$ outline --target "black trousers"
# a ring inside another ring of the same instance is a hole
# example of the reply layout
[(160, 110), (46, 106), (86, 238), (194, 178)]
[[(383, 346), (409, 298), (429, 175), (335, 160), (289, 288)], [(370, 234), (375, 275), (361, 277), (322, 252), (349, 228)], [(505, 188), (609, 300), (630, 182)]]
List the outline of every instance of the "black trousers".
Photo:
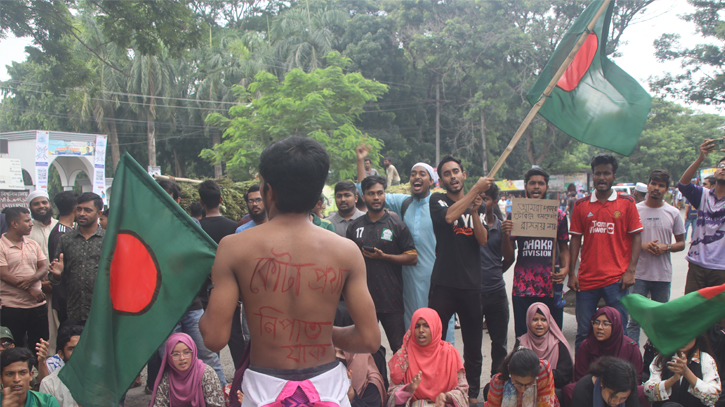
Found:
[(505, 286), (500, 289), (490, 293), (481, 295), (482, 309), (486, 322), (491, 342), (491, 357), (492, 361), (491, 370), (491, 377), (498, 372), (499, 367), (507, 355), (507, 337), (509, 320), (510, 320), (508, 299)]
[(378, 312), (376, 315), (384, 330), (391, 348), (392, 354), (395, 354), (402, 346), (403, 339), (406, 332), (404, 322), (404, 313), (384, 313)]
[[(480, 381), (482, 369), (482, 330), (483, 318), (480, 289), (467, 290), (437, 285), (432, 284), (429, 293), (429, 307), (437, 312), (442, 321), (449, 321), (454, 313), (458, 314), (461, 327), (461, 334), (464, 346), (464, 366), (469, 387), (469, 398), (477, 398), (480, 391)], [(442, 339), (446, 341), (446, 330), (443, 329)]]
[(244, 354), (246, 344), (243, 333), (241, 318), (241, 306), (237, 304), (232, 322), (230, 337), (228, 344), (231, 355), (234, 363), (235, 369), (238, 369), (241, 364), (242, 358)]
[(45, 304), (32, 308), (13, 308), (5, 306), (0, 310), (0, 319), (2, 326), (9, 328), (14, 338), (16, 346), (26, 346), (34, 355), (36, 352), (36, 343), (40, 343), (40, 337), (47, 341), (49, 338), (49, 331), (47, 315), (48, 311), (48, 306)]

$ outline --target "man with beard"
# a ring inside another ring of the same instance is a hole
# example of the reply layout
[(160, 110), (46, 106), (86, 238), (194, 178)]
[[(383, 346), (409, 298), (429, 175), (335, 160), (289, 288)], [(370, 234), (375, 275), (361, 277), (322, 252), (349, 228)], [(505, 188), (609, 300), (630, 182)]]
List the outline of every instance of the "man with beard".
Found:
[[(436, 248), (437, 255), (432, 273), (429, 297), (429, 307), (437, 311), (442, 321), (448, 321), (454, 313), (458, 314), (464, 346), (464, 365), (469, 388), (469, 402), (475, 403), (479, 394), (482, 363), (481, 353), (483, 320), (481, 297), (482, 280), (480, 247), (487, 244), (488, 233), (480, 218), (487, 212), (481, 196), (493, 183), (493, 178), (481, 177), (468, 193), (464, 193), (464, 182), (467, 177), (460, 160), (446, 155), (438, 165), (438, 173), (446, 193), (433, 193), (430, 199), (430, 212), (437, 243)], [(446, 339), (445, 331), (442, 340)]]
[[(678, 184), (678, 188), (694, 207), (698, 209), (697, 227), (686, 258), (689, 263), (685, 289), (685, 294), (707, 287), (725, 284), (725, 198), (725, 157), (721, 158), (715, 166), (714, 182), (710, 181), (710, 189), (691, 184), (691, 180), (702, 163), (710, 153), (716, 151), (716, 140), (707, 139), (700, 145), (700, 154), (682, 176)], [(725, 152), (725, 149), (720, 149), (719, 152)]]
[(3, 306), (0, 310), (0, 319), (3, 325), (9, 328), (18, 344), (32, 350), (40, 340), (48, 338), (47, 309), (45, 296), (41, 290), (41, 280), (46, 276), (48, 268), (48, 262), (39, 245), (31, 239), (26, 239), (33, 227), (31, 216), (26, 208), (18, 207), (12, 207), (5, 210), (8, 226), (8, 230), (0, 239), (0, 291)]
[[(636, 268), (635, 283), (632, 289), (632, 293), (641, 295), (662, 303), (669, 301), (671, 288), (672, 274), (671, 252), (678, 252), (685, 249), (685, 234), (684, 223), (679, 210), (665, 202), (663, 198), (670, 185), (670, 176), (667, 171), (659, 169), (651, 172), (647, 186), (646, 199), (636, 205), (643, 225), (641, 251)], [(639, 343), (640, 327), (635, 320), (630, 319), (627, 328), (627, 336)], [(673, 234), (675, 238), (675, 243), (671, 243)]]
[(259, 184), (253, 184), (247, 192), (247, 203), (251, 220), (251, 221), (242, 225), (236, 229), (235, 233), (239, 233), (250, 228), (263, 224), (267, 221), (267, 213), (261, 196)]
[[(604, 298), (607, 306), (613, 307), (620, 312), (623, 327), (625, 331), (629, 315), (619, 299), (628, 294), (628, 288), (635, 284), (635, 272), (641, 248), (641, 232), (643, 228), (633, 197), (627, 194), (618, 194), (612, 189), (618, 166), (616, 158), (610, 154), (600, 154), (593, 157), (591, 162), (595, 191), (590, 196), (578, 200), (574, 206), (570, 231), (571, 236), (569, 278), (568, 287), (576, 293), (576, 316), (577, 322), (576, 349), (584, 339), (591, 324), (591, 317), (596, 312), (599, 301)], [(575, 265), (581, 248), (581, 266), (577, 274)]]
[[(340, 181), (335, 186), (334, 190), (335, 196), (335, 200), (338, 211), (330, 214), (326, 219), (330, 221), (335, 226), (335, 232), (340, 236), (345, 237), (349, 224), (358, 218), (364, 215), (365, 213), (356, 208), (356, 204), (359, 200), (355, 184), (349, 181)], [(364, 176), (359, 179), (364, 179)]]
[[(33, 222), (33, 226), (29, 238), (33, 240), (39, 244), (46, 258), (50, 259), (49, 250), (49, 238), (52, 231), (58, 222), (53, 216), (53, 208), (49, 201), (49, 197), (46, 191), (40, 190), (35, 190), (29, 194), (27, 200)], [(49, 342), (51, 347), (55, 346), (56, 335), (59, 322), (49, 306), (48, 318)], [(46, 279), (42, 283), (43, 292), (46, 294), (47, 304), (53, 304), (51, 284)]]
[[(385, 193), (385, 207), (398, 214), (408, 227), (413, 238), (418, 256), (416, 265), (406, 265), (402, 266), (404, 315), (405, 329), (409, 328), (412, 315), (418, 308), (428, 307), (428, 296), (430, 289), (430, 280), (436, 256), (435, 248), (436, 240), (430, 215), (430, 189), (438, 180), (437, 175), (431, 166), (422, 162), (414, 165), (411, 170), (409, 181), (412, 195)], [(362, 144), (356, 148), (358, 178), (363, 177), (363, 163), (370, 160), (366, 157), (370, 151), (366, 145)], [(448, 325), (448, 340), (453, 340), (455, 322), (452, 317)]]
[(398, 217), (391, 216), (384, 208), (386, 199), (385, 188), (385, 179), (379, 176), (370, 176), (362, 180), (363, 198), (368, 208), (368, 212), (351, 223), (347, 230), (346, 237), (357, 244), (365, 258), (368, 286), (375, 305), (377, 317), (385, 331), (393, 354), (400, 349), (406, 331), (404, 321), (402, 265), (413, 265), (417, 264), (417, 252), (410, 231)]
[[(516, 338), (524, 335), (528, 329), (528, 323), (526, 319), (527, 310), (532, 303), (541, 302), (547, 305), (556, 324), (561, 328), (563, 323), (563, 308), (558, 306), (554, 294), (553, 284), (562, 284), (567, 274), (570, 261), (569, 246), (568, 222), (565, 211), (558, 210), (557, 234), (556, 238), (533, 237), (522, 237), (510, 236), (511, 240), (516, 242), (518, 249), (514, 271), (512, 298)], [(541, 168), (533, 168), (524, 173), (524, 185), (526, 197), (532, 199), (545, 199), (548, 191), (549, 174)], [(552, 266), (552, 257), (556, 255), (556, 262), (560, 267), (558, 273)]]
[(75, 211), (78, 227), (63, 235), (60, 239), (54, 260), (51, 264), (49, 278), (52, 284), (57, 285), (63, 282), (67, 290), (67, 315), (69, 319), (83, 326), (89, 315), (91, 304), (105, 232), (98, 224), (98, 219), (103, 208), (103, 200), (95, 193), (87, 192), (78, 197)]

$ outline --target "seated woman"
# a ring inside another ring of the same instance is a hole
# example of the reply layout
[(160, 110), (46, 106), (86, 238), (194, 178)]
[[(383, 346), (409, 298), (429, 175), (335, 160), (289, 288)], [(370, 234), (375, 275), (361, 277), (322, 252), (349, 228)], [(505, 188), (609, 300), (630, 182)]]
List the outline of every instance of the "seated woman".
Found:
[(509, 354), (503, 362), (498, 373), (491, 379), (489, 391), (485, 407), (559, 407), (559, 402), (555, 394), (554, 380), (549, 361), (539, 359), (535, 352), (524, 347), (518, 347)]
[(634, 367), (629, 362), (613, 357), (603, 357), (593, 364), (589, 373), (580, 379), (575, 386), (571, 405), (578, 407), (639, 407), (636, 373)]
[(661, 354), (657, 355), (650, 366), (650, 378), (644, 385), (645, 393), (649, 399), (653, 401), (652, 407), (662, 407), (666, 401), (676, 402), (685, 407), (713, 407), (718, 400), (721, 390), (721, 384), (716, 363), (713, 358), (707, 338), (703, 335), (687, 343), (674, 355), (665, 357)]
[(612, 356), (630, 362), (633, 366), (637, 375), (637, 383), (641, 383), (641, 374), (643, 366), (643, 361), (639, 346), (636, 342), (626, 336), (622, 327), (620, 312), (611, 307), (603, 307), (593, 315), (586, 339), (581, 344), (576, 352), (574, 374), (574, 382), (578, 381), (587, 374), (592, 363), (604, 356)]
[(559, 389), (572, 382), (573, 364), (570, 348), (568, 342), (552, 317), (546, 304), (538, 302), (532, 304), (528, 309), (526, 314), (527, 328), (527, 333), (518, 338), (515, 348), (523, 346), (534, 351), (540, 359), (548, 361), (551, 367), (556, 388)]
[(170, 336), (166, 343), (163, 359), (154, 387), (150, 407), (203, 406), (209, 406), (225, 407), (223, 391), (216, 372), (197, 357), (197, 349), (194, 341), (189, 335), (182, 333), (175, 333)]
[(391, 381), (387, 402), (387, 406), (403, 405), (417, 407), (448, 405), (459, 407), (469, 406), (468, 393), (468, 384), (465, 377), (465, 371), (458, 351), (449, 343), (442, 340), (442, 325), (437, 312), (429, 308), (420, 308), (412, 315), (410, 327), (405, 335), (402, 346), (388, 363)]
[(372, 355), (368, 353), (362, 354), (354, 354), (335, 347), (337, 359), (346, 366), (351, 385), (348, 391), (348, 396), (352, 407), (381, 407), (386, 404), (387, 399), (387, 395), (383, 377), (379, 371)]

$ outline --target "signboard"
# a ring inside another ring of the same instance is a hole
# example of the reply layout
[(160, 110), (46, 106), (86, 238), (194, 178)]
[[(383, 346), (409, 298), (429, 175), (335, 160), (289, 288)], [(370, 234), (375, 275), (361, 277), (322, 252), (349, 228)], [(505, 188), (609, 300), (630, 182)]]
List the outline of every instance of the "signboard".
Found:
[(547, 199), (536, 199), (514, 198), (512, 201), (512, 211), (513, 229), (510, 235), (526, 237), (539, 237), (556, 238), (558, 222), (558, 201)]
[(27, 207), (27, 198), (30, 192), (26, 190), (19, 191), (11, 190), (0, 190), (0, 210), (1, 210), (7, 207)]
[(161, 167), (159, 166), (148, 166), (147, 169), (148, 173), (153, 177), (156, 175), (162, 175), (161, 172)]
[[(95, 146), (93, 142), (76, 141), (66, 140), (49, 140), (48, 147), (48, 154), (58, 156), (95, 156)], [(105, 157), (105, 150), (104, 152), (104, 159)]]
[(700, 179), (701, 181), (709, 177), (709, 176), (713, 176), (715, 174), (716, 168), (704, 168), (699, 171), (700, 175)]
[(21, 163), (19, 159), (0, 158), (0, 190), (24, 190), (25, 188), (22, 171)]
[(565, 191), (566, 189), (565, 180), (565, 176), (563, 175), (550, 175), (548, 186), (549, 186), (549, 191)]
[(524, 191), (524, 180), (503, 180), (501, 181), (497, 181), (495, 182), (498, 187), (500, 191)]
[(586, 190), (587, 184), (588, 183), (587, 178), (587, 173), (577, 173), (573, 174), (564, 174), (564, 181), (566, 189), (571, 184), (575, 185), (577, 191)]
[(105, 167), (106, 153), (107, 137), (102, 135), (97, 135), (95, 145), (94, 165), (93, 188), (93, 192), (100, 196), (101, 196), (105, 205), (107, 202), (105, 176)]
[(48, 148), (49, 142), (49, 131), (36, 131), (36, 142), (35, 165), (35, 188), (41, 190), (47, 191), (49, 160)]

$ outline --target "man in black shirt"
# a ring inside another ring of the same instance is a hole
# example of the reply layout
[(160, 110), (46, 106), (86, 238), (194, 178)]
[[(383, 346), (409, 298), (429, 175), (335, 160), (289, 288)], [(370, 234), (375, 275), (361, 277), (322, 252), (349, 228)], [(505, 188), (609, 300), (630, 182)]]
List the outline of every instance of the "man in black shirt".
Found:
[[(49, 255), (53, 257), (49, 261), (54, 260), (60, 239), (64, 234), (72, 230), (75, 220), (75, 211), (77, 199), (77, 193), (73, 191), (64, 191), (55, 195), (53, 200), (59, 211), (58, 222), (52, 230), (49, 236), (48, 247)], [(52, 306), (52, 310), (57, 313), (59, 324), (61, 324), (67, 320), (67, 290), (65, 286), (65, 282), (62, 278), (60, 283), (53, 287)]]
[[(198, 188), (200, 198), (200, 202), (206, 212), (206, 216), (199, 221), (201, 227), (218, 245), (224, 237), (234, 234), (238, 223), (221, 215), (219, 207), (222, 201), (221, 191), (219, 186), (214, 180), (208, 180), (201, 183)], [(241, 306), (238, 305), (235, 313), (236, 317), (232, 319), (232, 329), (228, 345), (236, 368), (238, 368), (244, 353), (245, 345), (240, 317), (241, 313)], [(205, 310), (208, 302), (208, 288), (211, 282), (208, 278), (199, 295)]]
[[(488, 232), (480, 219), (486, 211), (481, 195), (494, 183), (492, 178), (481, 177), (468, 193), (464, 193), (464, 183), (466, 176), (459, 159), (447, 156), (440, 161), (437, 170), (447, 194), (433, 193), (430, 199), (430, 213), (437, 242), (436, 247), (437, 255), (431, 278), (431, 286), (429, 296), (429, 307), (437, 311), (442, 321), (448, 321), (454, 313), (458, 314), (464, 346), (464, 365), (469, 386), (469, 398), (471, 403), (475, 403), (480, 392), (482, 330), (481, 286), (482, 282), (480, 246), (487, 245)], [(446, 340), (444, 331), (442, 340)]]
[(368, 286), (375, 305), (377, 317), (384, 329), (393, 353), (397, 352), (401, 347), (405, 330), (404, 318), (402, 266), (417, 264), (417, 253), (411, 233), (404, 223), (396, 216), (391, 216), (385, 209), (385, 179), (379, 176), (370, 176), (362, 180), (361, 187), (368, 212), (351, 223), (346, 232), (346, 237), (354, 241), (361, 249), (366, 265)]

